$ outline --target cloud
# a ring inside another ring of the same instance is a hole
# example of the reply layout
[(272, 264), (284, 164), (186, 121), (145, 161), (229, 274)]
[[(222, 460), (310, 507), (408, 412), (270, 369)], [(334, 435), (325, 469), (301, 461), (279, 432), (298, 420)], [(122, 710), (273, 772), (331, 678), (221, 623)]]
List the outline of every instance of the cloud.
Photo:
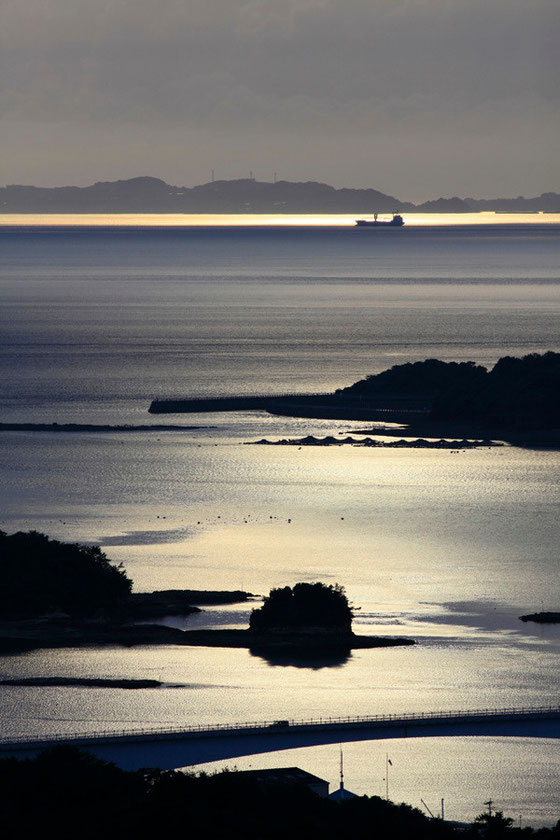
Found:
[[(61, 123), (112, 128), (139, 126), (148, 131), (178, 130), (221, 134), (225, 156), (230, 135), (246, 145), (257, 134), (260, 142), (292, 134), (306, 141), (319, 140), (326, 131), (333, 137), (359, 138), (371, 132), (402, 138), (407, 131), (434, 136), (493, 135), (523, 131), (530, 120), (535, 136), (555, 130), (555, 116), (559, 111), (557, 40), (560, 6), (551, 0), (270, 0), (55, 0), (4, 0), (3, 25), (0, 34), (1, 73), (0, 114), (11, 125)], [(286, 157), (296, 154), (296, 147), (286, 148)]]

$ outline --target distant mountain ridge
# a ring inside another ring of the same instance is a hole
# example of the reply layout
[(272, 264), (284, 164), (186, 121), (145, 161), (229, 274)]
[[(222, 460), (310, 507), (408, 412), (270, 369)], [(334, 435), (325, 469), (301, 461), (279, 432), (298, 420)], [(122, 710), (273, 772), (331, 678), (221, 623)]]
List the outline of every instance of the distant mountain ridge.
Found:
[(39, 187), (23, 185), (8, 185), (0, 189), (0, 212), (9, 213), (41, 212), (46, 213), (123, 213), (230, 213), (303, 213), (326, 212), (333, 213), (446, 212), (451, 213), (474, 212), (483, 210), (560, 212), (560, 193), (548, 192), (533, 198), (524, 197), (487, 199), (461, 198), (441, 198), (415, 205), (374, 189), (335, 188), (321, 182), (263, 182), (250, 178), (234, 180), (218, 180), (189, 188), (170, 185), (160, 179), (148, 176), (143, 176), (130, 179), (95, 183), (86, 187)]

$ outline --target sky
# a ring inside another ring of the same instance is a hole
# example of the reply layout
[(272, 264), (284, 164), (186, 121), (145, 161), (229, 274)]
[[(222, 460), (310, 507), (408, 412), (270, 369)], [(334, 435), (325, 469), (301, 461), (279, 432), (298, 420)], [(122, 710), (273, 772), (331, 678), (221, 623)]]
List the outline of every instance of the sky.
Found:
[(412, 202), (451, 195), (482, 197), (531, 195), (560, 190), (558, 151), (560, 132), (560, 3), (556, 0), (0, 0), (0, 182), (52, 186), (151, 175), (176, 185), (193, 186), (217, 178), (255, 177), (259, 180), (318, 180), (340, 187), (372, 187)]

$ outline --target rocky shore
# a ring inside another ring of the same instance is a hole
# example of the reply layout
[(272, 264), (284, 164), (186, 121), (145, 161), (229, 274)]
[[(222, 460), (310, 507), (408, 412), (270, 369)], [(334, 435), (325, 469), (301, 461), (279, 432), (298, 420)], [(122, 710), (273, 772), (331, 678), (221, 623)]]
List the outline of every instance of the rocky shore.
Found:
[(56, 677), (31, 677), (27, 678), (22, 678), (6, 679), (0, 680), (0, 686), (41, 687), (77, 687), (100, 688), (116, 688), (128, 690), (154, 688), (159, 688), (165, 684), (158, 680), (144, 679), (113, 679), (91, 678)]
[(231, 591), (181, 590), (159, 590), (149, 593), (133, 593), (123, 611), (123, 618), (133, 621), (160, 618), (167, 616), (186, 616), (200, 611), (199, 606), (241, 603), (254, 599), (256, 596), (249, 592), (239, 590)]
[(357, 635), (353, 633), (334, 633), (285, 631), (264, 632), (260, 633), (249, 630), (226, 629), (224, 630), (198, 630), (184, 631), (185, 644), (196, 646), (246, 648), (267, 651), (303, 652), (308, 653), (316, 652), (321, 653), (342, 650), (364, 649), (410, 645), (416, 644), (414, 640), (402, 637), (382, 637)]
[(128, 647), (142, 645), (185, 644), (182, 631), (161, 625), (151, 624), (126, 624), (110, 621), (93, 621), (64, 618), (42, 618), (44, 619), (13, 620), (0, 623), (0, 654), (16, 654), (38, 649), (110, 646), (121, 646)]
[(258, 633), (247, 629), (181, 630), (157, 624), (126, 624), (104, 621), (80, 621), (64, 618), (22, 620), (0, 622), (0, 654), (16, 654), (35, 649), (72, 647), (173, 645), (207, 647), (242, 648), (265, 652), (283, 652), (313, 654), (344, 652), (359, 649), (414, 645), (415, 641), (406, 637), (365, 636), (352, 633), (316, 633), (291, 631)]
[(527, 622), (529, 621), (543, 624), (556, 623), (560, 623), (560, 612), (540, 612), (537, 613), (520, 616), (520, 620)]
[(115, 645), (125, 646), (173, 644), (189, 644), (183, 631), (159, 624), (143, 623), (170, 616), (187, 616), (201, 611), (199, 606), (242, 603), (255, 598), (252, 593), (240, 590), (230, 591), (184, 590), (162, 590), (149, 593), (132, 594), (117, 612), (108, 617), (84, 618), (73, 618), (63, 615), (3, 619), (0, 623), (0, 653), (18, 654), (34, 649), (49, 648)]
[[(368, 437), (359, 439), (348, 436), (344, 438), (337, 438), (330, 436), (319, 438), (310, 435), (305, 437), (296, 439), (283, 439), (276, 441), (265, 439), (246, 443), (250, 445), (292, 446), (302, 447), (307, 446), (337, 446), (350, 445), (371, 448), (397, 448), (442, 449), (449, 450), (470, 449), (482, 447), (504, 446), (500, 443), (486, 439), (482, 440), (448, 440), (444, 439), (434, 440), (417, 439), (413, 440), (382, 441)], [(381, 434), (381, 430), (376, 433)]]
[(138, 432), (187, 431), (213, 428), (208, 426), (190, 425), (121, 425), (64, 423), (60, 424), (55, 422), (50, 424), (44, 423), (0, 423), (0, 432), (22, 431), (27, 432), (49, 432), (94, 433), (117, 432), (121, 433)]

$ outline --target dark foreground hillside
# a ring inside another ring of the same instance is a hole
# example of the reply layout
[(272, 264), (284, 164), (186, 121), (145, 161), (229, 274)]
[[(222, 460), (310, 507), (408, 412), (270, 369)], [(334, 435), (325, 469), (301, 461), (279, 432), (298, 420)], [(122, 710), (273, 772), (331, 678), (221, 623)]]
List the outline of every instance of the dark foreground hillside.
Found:
[(431, 820), (409, 805), (397, 805), (376, 797), (357, 797), (340, 803), (318, 796), (304, 786), (260, 783), (249, 775), (226, 771), (212, 776), (188, 774), (178, 771), (145, 770), (132, 774), (77, 750), (61, 747), (44, 753), (34, 760), (5, 759), (0, 761), (0, 801), (4, 837), (34, 837), (51, 836), (91, 839), (176, 837), (187, 838), (241, 838), (247, 840), (341, 840), (354, 837), (373, 838), (410, 838), (416, 840), (444, 840), (457, 837), (530, 838), (537, 840), (559, 840), (560, 829), (512, 829), (501, 816), (488, 825), (483, 821), (465, 832), (439, 820)]

